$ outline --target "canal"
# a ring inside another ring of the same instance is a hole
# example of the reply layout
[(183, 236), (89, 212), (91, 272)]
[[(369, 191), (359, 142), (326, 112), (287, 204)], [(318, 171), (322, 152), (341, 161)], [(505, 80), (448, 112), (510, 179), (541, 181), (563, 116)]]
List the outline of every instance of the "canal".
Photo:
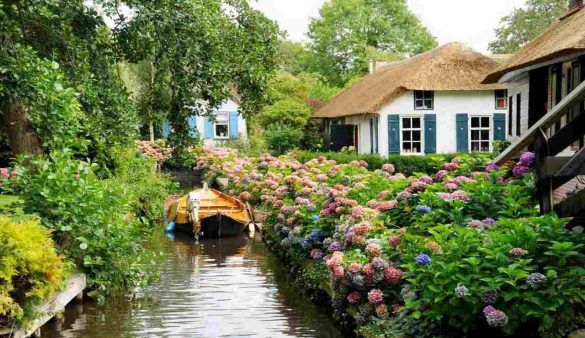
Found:
[(320, 308), (303, 296), (293, 285), (287, 271), (270, 255), (257, 234), (253, 240), (244, 235), (239, 237), (201, 240), (197, 243), (188, 235), (172, 238), (161, 236), (155, 240), (166, 257), (159, 264), (160, 278), (150, 286), (140, 290), (132, 297), (110, 298), (102, 306), (88, 300), (78, 304), (72, 303), (66, 310), (62, 321), (53, 321), (42, 328), (42, 337), (260, 337), (342, 337), (325, 306)]

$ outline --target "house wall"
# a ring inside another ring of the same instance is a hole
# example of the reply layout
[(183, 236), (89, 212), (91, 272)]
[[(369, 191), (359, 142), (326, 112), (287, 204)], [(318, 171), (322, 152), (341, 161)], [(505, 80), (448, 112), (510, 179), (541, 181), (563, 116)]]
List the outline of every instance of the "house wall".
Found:
[[(474, 115), (491, 116), (495, 113), (506, 113), (508, 110), (495, 108), (495, 95), (494, 91), (436, 91), (434, 94), (434, 101), (433, 110), (414, 110), (414, 91), (409, 91), (390, 104), (381, 109), (380, 113), (379, 134), (379, 153), (384, 156), (388, 155), (389, 150), (388, 137), (388, 115), (415, 116), (423, 116), (426, 114), (436, 114), (436, 139), (437, 153), (445, 154), (457, 152), (456, 121), (456, 115), (464, 113), (469, 115), (470, 117)], [(493, 130), (490, 134), (493, 141)]]
[(346, 118), (345, 121), (346, 124), (352, 124), (358, 126), (358, 153), (363, 154), (368, 154), (372, 153), (370, 136), (371, 134), (370, 127), (369, 116), (365, 115), (358, 116), (351, 116)]
[[(510, 120), (509, 112), (507, 113), (506, 126), (506, 138), (511, 141), (513, 141), (521, 135), (525, 133), (529, 128), (529, 75), (525, 73), (525, 75), (511, 82), (507, 83), (508, 91), (508, 97), (512, 99), (511, 111), (512, 119)], [(517, 120), (517, 104), (518, 94), (521, 98), (520, 113), (520, 135), (518, 135), (516, 126)], [(510, 134), (510, 123), (512, 127)]]
[[(197, 116), (197, 128), (201, 137), (206, 145), (215, 145), (219, 144), (218, 140), (208, 139), (205, 138), (205, 125), (207, 117), (203, 116)], [(213, 112), (237, 112), (240, 106), (234, 101), (230, 99), (224, 103), (217, 109)], [(247, 131), (246, 120), (240, 115), (238, 115), (238, 132), (241, 138), (247, 139)]]

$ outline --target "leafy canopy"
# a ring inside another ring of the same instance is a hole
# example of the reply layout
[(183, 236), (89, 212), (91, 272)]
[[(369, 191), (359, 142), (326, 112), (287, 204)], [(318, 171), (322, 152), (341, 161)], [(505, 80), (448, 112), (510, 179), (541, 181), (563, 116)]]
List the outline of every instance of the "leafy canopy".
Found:
[(563, 15), (567, 10), (568, 0), (528, 0), (525, 8), (514, 9), (512, 13), (502, 18), (498, 28), (496, 28), (496, 39), (489, 44), (489, 50), (494, 53), (504, 54), (515, 53), (527, 43), (536, 37), (556, 19)]
[(129, 22), (123, 16), (117, 19), (116, 35), (123, 53), (130, 62), (153, 61), (155, 69), (155, 82), (164, 89), (162, 93), (169, 93), (166, 110), (174, 131), (172, 140), (177, 150), (189, 145), (189, 127), (186, 121), (189, 116), (195, 114), (206, 115), (232, 95), (230, 86), (234, 86), (242, 99), (241, 114), (248, 115), (258, 111), (265, 98), (266, 83), (277, 63), (276, 54), (278, 46), (278, 27), (260, 12), (251, 8), (246, 0), (199, 0), (187, 1), (163, 0), (154, 2), (145, 0), (129, 0), (125, 3), (133, 10), (133, 17)]
[(393, 60), (405, 56), (419, 54), (435, 47), (437, 43), (420, 21), (408, 8), (405, 0), (331, 0), (326, 2), (320, 10), (319, 17), (313, 19), (309, 28), (309, 36), (312, 41), (311, 46), (315, 59), (314, 65), (312, 70), (324, 75), (329, 81), (337, 85), (342, 85), (353, 76), (357, 74), (363, 75), (367, 69), (368, 58), (381, 57)]

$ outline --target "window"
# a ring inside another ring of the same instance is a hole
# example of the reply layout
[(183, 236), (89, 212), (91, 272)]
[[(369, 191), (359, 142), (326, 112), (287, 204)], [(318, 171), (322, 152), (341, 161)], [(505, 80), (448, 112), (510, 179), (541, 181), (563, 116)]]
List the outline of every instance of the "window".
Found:
[(217, 114), (214, 126), (214, 130), (215, 132), (214, 137), (217, 138), (221, 139), (225, 139), (229, 138), (229, 117), (228, 113), (221, 113), (221, 112)]
[(516, 135), (519, 136), (520, 136), (521, 132), (521, 94), (517, 94), (516, 101)]
[(434, 99), (434, 92), (432, 91), (415, 91), (414, 94), (415, 107), (413, 108), (416, 110), (431, 110), (433, 109)]
[(510, 96), (509, 98), (508, 117), (508, 135), (511, 136), (513, 135), (513, 96)]
[(490, 152), (490, 136), (491, 130), (490, 123), (491, 117), (478, 116), (474, 117), (473, 116), (470, 118), (471, 148), (472, 151), (486, 152)]
[(402, 154), (422, 154), (422, 118), (418, 117), (409, 117), (407, 118), (402, 118)]
[(495, 93), (495, 105), (496, 109), (505, 109), (508, 107), (507, 94), (507, 90), (496, 90)]

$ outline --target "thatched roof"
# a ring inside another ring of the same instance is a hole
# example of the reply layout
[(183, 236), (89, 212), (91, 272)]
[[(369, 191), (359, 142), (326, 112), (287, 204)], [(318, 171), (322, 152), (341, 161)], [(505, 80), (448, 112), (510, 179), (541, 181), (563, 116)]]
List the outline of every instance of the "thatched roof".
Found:
[(433, 50), (402, 61), (392, 63), (368, 75), (334, 98), (323, 107), (315, 113), (314, 117), (338, 117), (378, 112), (382, 107), (390, 103), (408, 90), (461, 91), (493, 90), (504, 88), (496, 84), (485, 85), (481, 83), (485, 75), (498, 68), (499, 64), (490, 58), (474, 51), (461, 43), (450, 43)]
[(546, 62), (561, 57), (566, 56), (585, 51), (585, 9), (581, 7), (558, 20), (550, 26), (538, 37), (525, 46), (507, 63), (488, 76), (483, 83), (494, 83), (498, 81), (507, 73), (534, 65)]

